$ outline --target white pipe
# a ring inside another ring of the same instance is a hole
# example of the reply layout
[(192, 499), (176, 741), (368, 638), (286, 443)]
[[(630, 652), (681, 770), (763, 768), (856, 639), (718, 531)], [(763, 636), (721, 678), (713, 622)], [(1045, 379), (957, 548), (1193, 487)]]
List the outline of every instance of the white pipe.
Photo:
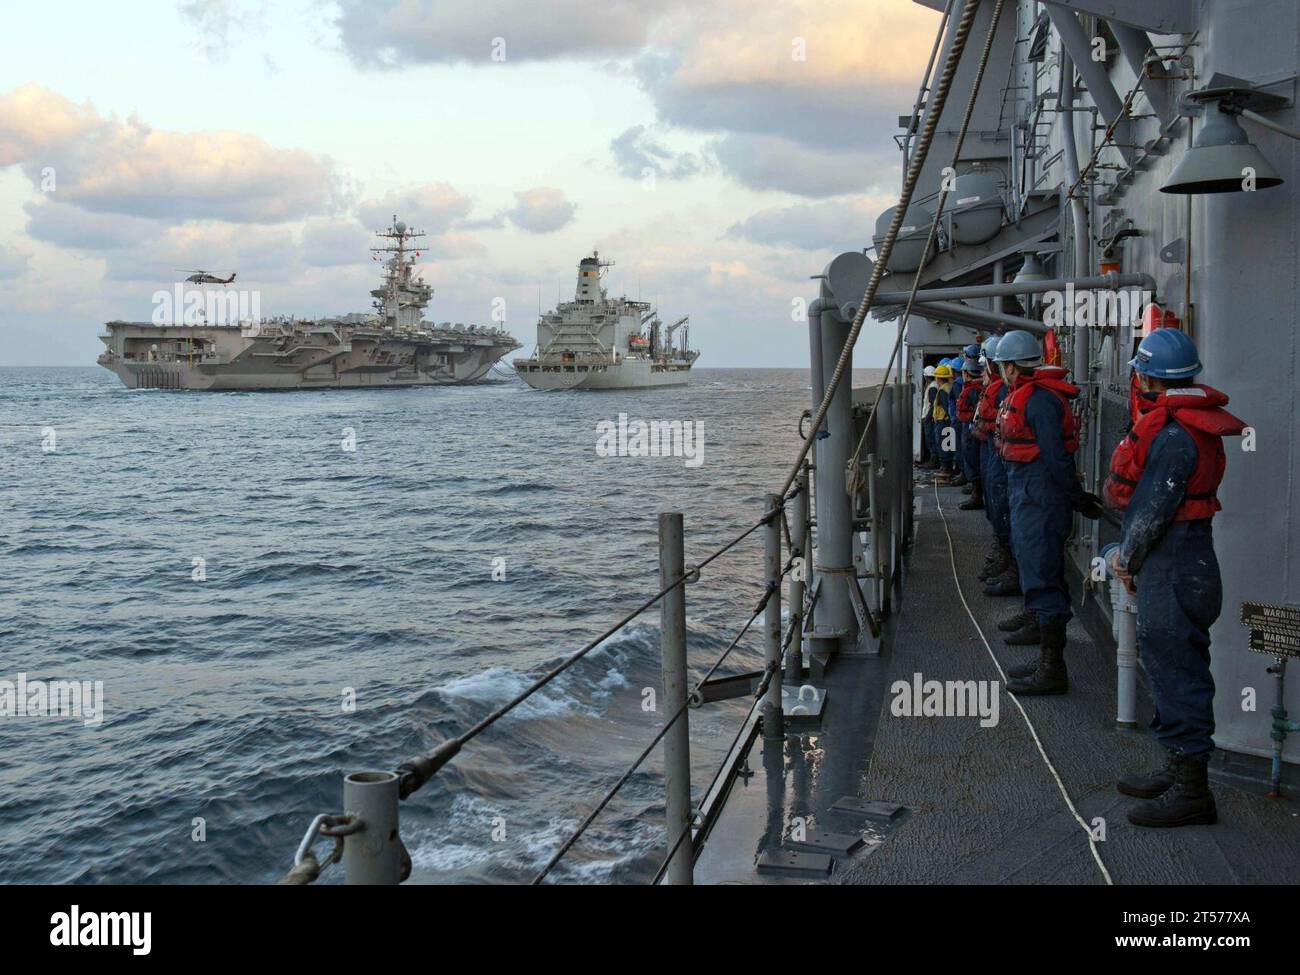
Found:
[(1110, 582), (1113, 617), (1113, 629), (1117, 642), (1117, 708), (1116, 725), (1120, 728), (1131, 729), (1137, 726), (1136, 705), (1138, 648), (1137, 643), (1137, 607), (1135, 597), (1127, 591), (1120, 580), (1112, 577)]

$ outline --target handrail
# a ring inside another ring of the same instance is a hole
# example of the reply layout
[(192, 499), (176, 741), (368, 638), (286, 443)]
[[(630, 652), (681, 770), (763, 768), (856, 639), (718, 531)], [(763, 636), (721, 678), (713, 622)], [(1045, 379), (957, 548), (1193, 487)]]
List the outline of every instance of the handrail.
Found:
[(419, 789), (431, 778), (469, 742), (587, 655), (604, 641), (655, 604), (667, 594), (680, 586), (698, 581), (700, 571), (781, 513), (783, 506), (768, 512), (752, 526), (689, 569), (682, 578), (666, 586), (546, 673), (506, 703), (495, 709), (462, 734), (443, 742), (426, 754), (401, 763), (396, 770), (400, 778), (399, 797), (405, 799)]
[[(754, 611), (735, 637), (709, 669), (695, 684), (686, 697), (686, 702), (673, 713), (637, 758), (606, 793), (570, 837), (566, 840), (532, 881), (532, 885), (539, 885), (592, 824), (601, 812), (616, 795), (684, 713), (701, 702), (700, 692), (705, 684), (732, 652), (753, 624), (763, 612), (771, 598), (779, 587), (779, 581), (767, 586)], [(788, 573), (793, 564), (792, 558), (780, 575), (782, 579)]]

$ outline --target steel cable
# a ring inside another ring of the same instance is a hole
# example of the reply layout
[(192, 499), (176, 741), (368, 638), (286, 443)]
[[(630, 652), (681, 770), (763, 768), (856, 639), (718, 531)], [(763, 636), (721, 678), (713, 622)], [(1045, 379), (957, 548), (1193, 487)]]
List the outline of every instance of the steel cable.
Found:
[[(854, 346), (862, 328), (867, 312), (874, 301), (886, 265), (890, 257), (925, 162), (959, 62), (966, 45), (972, 23), (980, 5), (979, 0), (968, 0), (954, 29), (953, 42), (929, 107), (923, 131), (907, 173), (900, 198), (884, 240), (878, 252), (866, 290), (857, 308), (844, 348), (826, 388), (822, 401), (810, 426), (810, 430), (820, 430), (833, 396), (851, 363)], [(784, 495), (798, 475), (800, 467), (810, 451), (813, 441), (805, 440), (778, 493)]]
[[(709, 669), (694, 685), (686, 697), (685, 703), (674, 712), (632, 764), (604, 795), (575, 831), (555, 853), (533, 881), (533, 885), (540, 884), (568, 851), (593, 823), (598, 816), (637, 770), (675, 723), (692, 705), (698, 703), (701, 689), (726, 660), (765, 609), (772, 596), (779, 588), (779, 581), (769, 584), (748, 620)], [(782, 579), (794, 564), (792, 559), (781, 573)]]
[(400, 764), (396, 770), (400, 777), (399, 796), (404, 799), (419, 789), (469, 742), (587, 655), (598, 646), (679, 586), (698, 581), (700, 570), (728, 552), (747, 537), (783, 512), (783, 505), (765, 513), (758, 522), (693, 566), (688, 566), (684, 577), (664, 587), (576, 652), (559, 663), (509, 701), (495, 709), (462, 734), (441, 743), (430, 752)]
[[(858, 443), (849, 462), (848, 482), (850, 491), (856, 493), (863, 485), (858, 469), (862, 449), (873, 425), (883, 389), (887, 384), (900, 350), (906, 327), (914, 306), (925, 267), (942, 219), (944, 203), (950, 190), (946, 179), (941, 184), (941, 191), (918, 268), (915, 274), (904, 311), (897, 330), (896, 340)], [(950, 166), (954, 173), (961, 154), (1000, 19), (1005, 0), (996, 0), (989, 31), (986, 38), (955, 144)]]

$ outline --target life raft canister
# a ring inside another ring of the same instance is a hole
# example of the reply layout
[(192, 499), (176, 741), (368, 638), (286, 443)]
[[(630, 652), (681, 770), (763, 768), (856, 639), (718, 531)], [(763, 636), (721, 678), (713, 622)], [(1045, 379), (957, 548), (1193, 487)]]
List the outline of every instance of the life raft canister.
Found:
[(999, 412), (997, 423), (998, 448), (1003, 460), (1025, 463), (1035, 460), (1041, 452), (1025, 414), (1028, 402), (1035, 389), (1046, 389), (1058, 398), (1063, 407), (1062, 432), (1067, 452), (1073, 454), (1078, 448), (1077, 423), (1069, 402), (1079, 394), (1079, 388), (1054, 375), (1043, 376), (1037, 374), (1018, 380)]
[(1184, 496), (1174, 516), (1175, 521), (1212, 518), (1222, 507), (1217, 498), (1217, 489), (1225, 473), (1226, 457), (1222, 441), (1225, 436), (1239, 436), (1247, 425), (1223, 408), (1229, 401), (1226, 395), (1210, 386), (1194, 385), (1168, 389), (1152, 398), (1143, 397), (1138, 400), (1139, 418), (1133, 428), (1118, 444), (1111, 458), (1110, 472), (1103, 488), (1104, 499), (1109, 506), (1121, 511), (1126, 509), (1143, 474), (1151, 445), (1170, 420), (1178, 423), (1192, 438), (1197, 448), (1197, 465), (1186, 483)]
[(973, 436), (980, 441), (987, 441), (994, 431), (998, 412), (997, 395), (1005, 384), (1003, 379), (996, 378), (984, 386), (977, 405), (971, 431)]

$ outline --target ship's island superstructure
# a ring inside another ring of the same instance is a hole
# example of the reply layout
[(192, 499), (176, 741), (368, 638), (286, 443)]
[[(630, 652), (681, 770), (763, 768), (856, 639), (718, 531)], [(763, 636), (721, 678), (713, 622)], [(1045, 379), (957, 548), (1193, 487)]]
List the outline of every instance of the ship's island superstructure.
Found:
[(96, 361), (119, 376), (127, 387), (215, 390), (299, 389), (464, 384), (480, 381), (497, 361), (521, 345), (501, 327), (424, 322), (423, 313), (434, 291), (414, 269), (419, 253), (412, 244), (423, 235), (395, 218), (389, 229), (376, 234), (387, 242), (371, 249), (384, 264), (383, 285), (371, 291), (375, 312), (315, 320), (289, 318), (161, 323), (112, 321), (101, 338), (108, 348)]
[(537, 349), (531, 357), (513, 360), (515, 369), (528, 385), (538, 389), (624, 389), (685, 384), (699, 352), (688, 349), (689, 315), (665, 327), (651, 303), (622, 297), (609, 298), (603, 284), (604, 272), (614, 262), (602, 261), (596, 251), (580, 260), (575, 298), (540, 316), (537, 329)]

